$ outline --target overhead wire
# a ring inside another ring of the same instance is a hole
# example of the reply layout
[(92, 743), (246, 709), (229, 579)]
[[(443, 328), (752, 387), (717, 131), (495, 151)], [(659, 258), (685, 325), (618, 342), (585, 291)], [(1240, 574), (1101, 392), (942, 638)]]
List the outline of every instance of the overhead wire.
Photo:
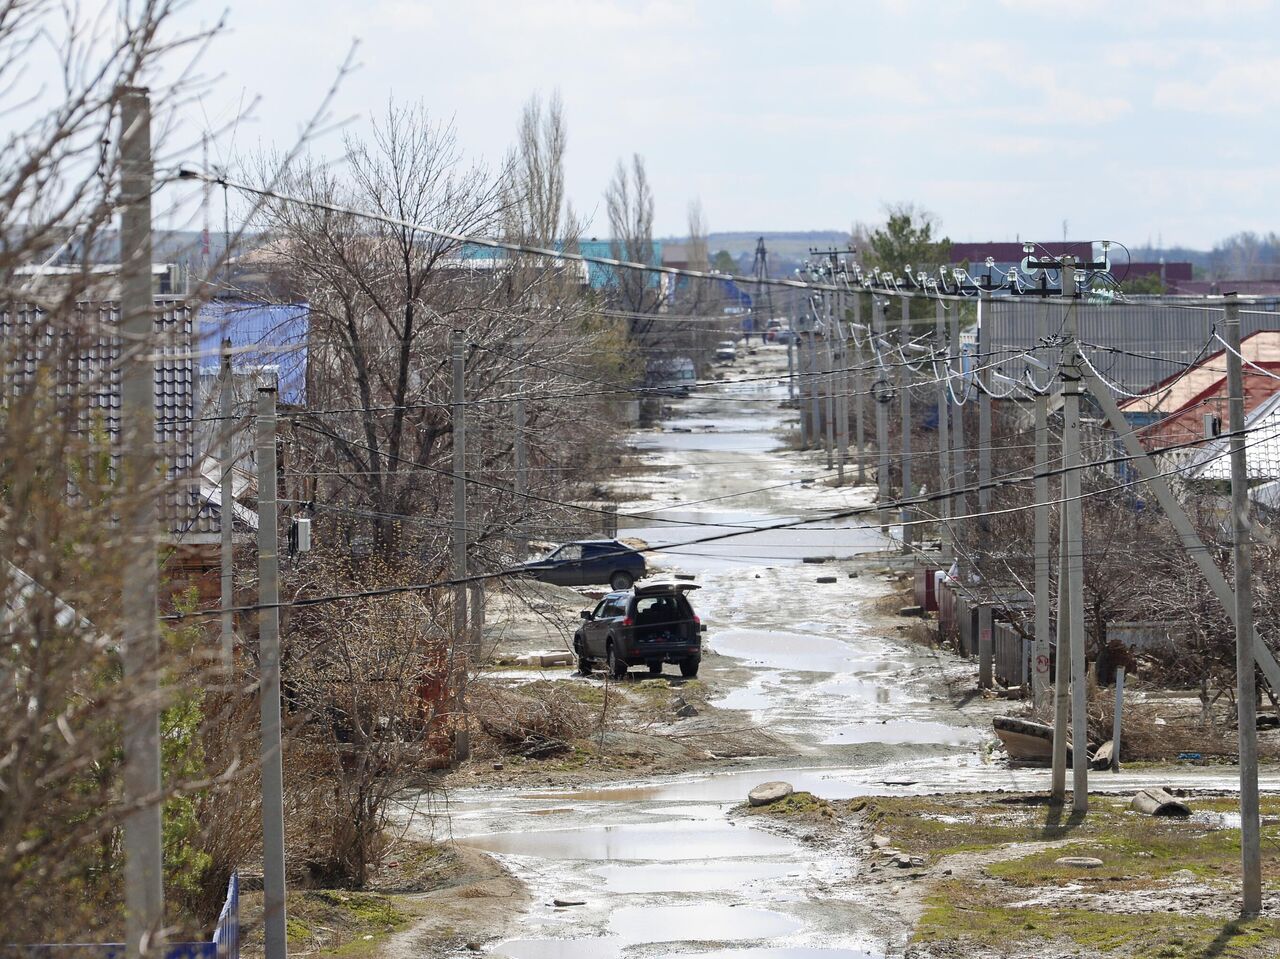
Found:
[[(900, 498), (832, 511), (820, 517), (811, 517), (745, 527), (737, 526), (728, 530), (687, 541), (637, 548), (628, 552), (649, 553), (675, 551), (684, 546), (699, 545), (755, 534), (808, 527), (815, 530), (854, 529), (875, 529), (880, 521), (848, 527), (816, 526), (812, 524), (885, 512), (902, 507), (919, 507), (929, 503), (975, 493), (985, 489), (996, 489), (1109, 464), (1131, 461), (1135, 457), (1125, 454), (1083, 463), (1079, 465), (1025, 473), (1018, 477), (938, 493)], [(307, 607), (351, 599), (370, 598), (465, 585), (525, 574), (527, 570), (521, 565), (500, 570), (415, 584), (408, 584), (298, 598), (271, 604), (246, 604), (232, 607), (166, 614), (160, 619), (172, 621), (211, 617), (225, 612), (242, 613), (265, 609)], [(1073, 499), (1082, 500), (1149, 482), (1144, 477), (1101, 490), (1083, 491)], [(954, 516), (955, 520), (969, 520), (1024, 510), (1032, 507), (1021, 505)], [(1149, 452), (1156, 453), (1175, 451), (1200, 445), (1208, 440), (1202, 438), (1163, 447)], [(1155, 474), (1161, 477), (1184, 471), (1186, 467), (1176, 466)], [(1217, 438), (1246, 435), (1253, 431), (1247, 428), (1243, 431), (1224, 433)], [(1043, 505), (1068, 501), (1059, 496)], [(911, 525), (928, 523), (932, 520), (914, 520)], [(707, 523), (706, 526), (727, 525)]]

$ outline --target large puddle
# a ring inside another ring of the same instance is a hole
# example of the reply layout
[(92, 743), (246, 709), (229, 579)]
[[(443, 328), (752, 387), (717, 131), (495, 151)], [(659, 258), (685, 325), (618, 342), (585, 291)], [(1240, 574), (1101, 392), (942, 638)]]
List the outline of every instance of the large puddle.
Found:
[(610, 933), (632, 943), (699, 941), (715, 942), (767, 938), (788, 935), (801, 929), (803, 924), (793, 917), (769, 910), (717, 904), (674, 906), (629, 906), (614, 911), (609, 922)]
[(682, 864), (678, 869), (662, 864), (631, 866), (611, 866), (592, 870), (592, 873), (601, 877), (608, 891), (633, 894), (668, 892), (692, 892), (741, 889), (753, 883), (801, 874), (794, 861), (754, 861), (748, 862), (732, 861), (701, 864)]
[(874, 670), (878, 657), (866, 653), (841, 640), (801, 633), (769, 630), (728, 629), (715, 631), (711, 644), (717, 653), (745, 660), (748, 664), (804, 672), (838, 673)]
[(621, 942), (611, 939), (592, 938), (588, 939), (518, 939), (505, 941), (497, 945), (490, 954), (515, 959), (615, 959), (619, 954)]
[(903, 720), (889, 720), (879, 723), (853, 723), (839, 728), (823, 740), (824, 744), (832, 745), (877, 743), (882, 744), (908, 744), (958, 746), (980, 740), (982, 736), (976, 729), (958, 727), (931, 721)]
[[(731, 511), (655, 510), (648, 521), (642, 519), (620, 529), (620, 536), (639, 538), (678, 562), (680, 567), (691, 572), (724, 572), (754, 566), (799, 564), (807, 556), (823, 556), (835, 559), (847, 559), (879, 548), (882, 544), (877, 527), (858, 525), (856, 520), (833, 522), (815, 519), (802, 525), (778, 529), (766, 528), (781, 523), (798, 523), (804, 520), (803, 514), (762, 517), (758, 514)], [(839, 581), (834, 584), (813, 584), (815, 589), (836, 590), (849, 588)], [(829, 571), (815, 565), (815, 577)], [(742, 527), (765, 527), (756, 532)], [(715, 539), (727, 533), (735, 534), (727, 538)]]
[(797, 847), (788, 839), (724, 821), (617, 825), (593, 828), (483, 834), (471, 836), (459, 841), (491, 852), (556, 860), (628, 861), (679, 861), (770, 856), (792, 853)]
[(630, 438), (631, 445), (641, 450), (652, 449), (696, 451), (752, 452), (769, 452), (782, 448), (783, 440), (773, 434), (741, 431), (705, 431), (687, 432), (637, 433)]
[(719, 950), (709, 952), (685, 953), (668, 957), (668, 959), (725, 959), (878, 959), (884, 953), (858, 950), (820, 948), (822, 947), (798, 947), (754, 948)]

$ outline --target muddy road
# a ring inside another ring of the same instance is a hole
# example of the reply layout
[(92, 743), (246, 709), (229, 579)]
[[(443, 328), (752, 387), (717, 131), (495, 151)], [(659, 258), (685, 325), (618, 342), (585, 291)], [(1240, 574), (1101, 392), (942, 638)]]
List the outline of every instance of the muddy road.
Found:
[[(645, 521), (625, 521), (621, 533), (667, 548), (653, 560), (661, 570), (693, 574), (702, 588), (691, 597), (708, 629), (701, 677), (711, 690), (710, 703), (768, 731), (786, 746), (773, 754), (714, 764), (690, 774), (564, 790), (458, 789), (449, 794), (450, 830), (457, 841), (496, 856), (527, 888), (533, 905), (508, 924), (508, 938), (481, 946), (488, 954), (517, 959), (603, 959), (683, 955), (743, 959), (862, 959), (900, 953), (910, 930), (884, 900), (891, 887), (869, 895), (852, 837), (816, 837), (765, 827), (755, 818), (729, 814), (756, 784), (778, 778), (828, 799), (957, 789), (1042, 788), (1046, 772), (1011, 769), (985, 758), (993, 705), (961, 710), (945, 685), (948, 676), (973, 682), (972, 668), (905, 640), (876, 605), (891, 587), (866, 571), (865, 554), (884, 548), (879, 531), (847, 520), (758, 532), (710, 543), (693, 542), (732, 529), (799, 520), (869, 501), (871, 489), (831, 488), (820, 458), (786, 447), (793, 414), (781, 408), (786, 384), (768, 374), (785, 373), (785, 350), (769, 347), (737, 365), (730, 379), (675, 403), (675, 418), (634, 438), (646, 461), (663, 467), (626, 487), (637, 498), (621, 507), (625, 513), (646, 512)], [(1232, 771), (1204, 770), (1208, 779), (1230, 786)], [(1130, 777), (1118, 776), (1108, 786), (1123, 789)], [(830, 558), (820, 566), (802, 560), (817, 556)]]

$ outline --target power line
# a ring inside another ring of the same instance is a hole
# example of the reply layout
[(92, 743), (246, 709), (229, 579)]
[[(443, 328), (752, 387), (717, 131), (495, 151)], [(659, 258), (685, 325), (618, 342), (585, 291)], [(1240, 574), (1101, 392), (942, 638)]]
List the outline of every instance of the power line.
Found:
[[(878, 518), (872, 523), (849, 527), (815, 526), (811, 525), (864, 515), (872, 515), (906, 506), (917, 507), (986, 489), (1005, 488), (1025, 483), (1041, 477), (1061, 476), (1076, 469), (1083, 470), (1135, 459), (1127, 454), (1081, 464), (1077, 467), (1065, 467), (1023, 474), (1015, 479), (1005, 479), (937, 493), (878, 502), (831, 512), (822, 517), (811, 517), (757, 526), (739, 527), (684, 542), (644, 547), (626, 552), (650, 553), (676, 551), (684, 547), (722, 541), (747, 535), (811, 526), (814, 531), (848, 529), (874, 529), (880, 525)], [(232, 613), (252, 612), (268, 608), (307, 607), (350, 599), (373, 598), (410, 592), (453, 587), (521, 575), (528, 572), (520, 566), (501, 570), (416, 584), (392, 586), (311, 597), (304, 597), (272, 604), (249, 604), (231, 608)], [(972, 519), (1032, 509), (1036, 503), (956, 516), (952, 520)], [(163, 620), (176, 621), (220, 615), (227, 610), (214, 609), (164, 615)], [(1073, 499), (1081, 500), (1143, 484), (1147, 479), (1138, 479), (1101, 490), (1083, 492)], [(1149, 451), (1157, 454), (1197, 446), (1207, 440), (1198, 439)], [(1184, 471), (1186, 467), (1175, 467), (1156, 475), (1165, 476)], [(934, 520), (914, 520), (911, 525), (934, 522)], [(1250, 427), (1238, 435), (1245, 435), (1254, 431)], [(1050, 501), (1050, 505), (1065, 501), (1060, 498)], [(1237, 435), (1223, 432), (1219, 438)], [(704, 526), (728, 525), (708, 523)], [(572, 504), (556, 504), (573, 508)]]

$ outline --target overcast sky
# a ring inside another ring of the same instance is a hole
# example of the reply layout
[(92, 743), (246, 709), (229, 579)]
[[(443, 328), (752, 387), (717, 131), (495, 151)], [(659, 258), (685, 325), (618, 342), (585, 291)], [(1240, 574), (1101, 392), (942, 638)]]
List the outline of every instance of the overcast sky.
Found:
[[(700, 198), (712, 230), (848, 229), (853, 221), (875, 222), (888, 202), (912, 201), (934, 212), (952, 240), (1060, 238), (1065, 220), (1070, 238), (1207, 246), (1236, 231), (1280, 229), (1280, 159), (1280, 9), (1265, 0), (1074, 2), (757, 0), (230, 0), (227, 34), (215, 42), (202, 68), (221, 77), (204, 98), (203, 111), (215, 125), (257, 97), (254, 119), (237, 130), (235, 150), (288, 143), (327, 89), (353, 38), (359, 38), (358, 70), (343, 83), (334, 108), (357, 133), (389, 98), (420, 100), (437, 116), (454, 118), (461, 144), (472, 154), (496, 162), (511, 141), (521, 105), (532, 92), (562, 92), (569, 125), (568, 189), (578, 210), (594, 214), (593, 233), (606, 232), (600, 197), (619, 157), (639, 151), (646, 159), (657, 198), (657, 233), (683, 233), (688, 200)], [(341, 153), (333, 136), (317, 145), (319, 152)], [(198, 3), (185, 16), (194, 23), (211, 9)]]

